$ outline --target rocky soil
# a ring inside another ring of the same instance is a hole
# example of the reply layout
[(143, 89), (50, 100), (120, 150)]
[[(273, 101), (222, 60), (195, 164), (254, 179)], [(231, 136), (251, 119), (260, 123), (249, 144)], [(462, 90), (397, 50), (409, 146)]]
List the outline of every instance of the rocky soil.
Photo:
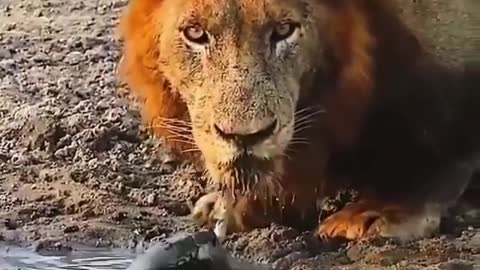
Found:
[[(180, 230), (196, 230), (188, 220), (189, 205), (202, 194), (204, 186), (201, 175), (188, 164), (173, 160), (163, 148), (161, 140), (152, 138), (141, 125), (138, 110), (130, 101), (125, 86), (116, 81), (116, 64), (119, 58), (119, 44), (115, 38), (114, 31), (118, 16), (128, 0), (96, 0), (78, 1), (56, 0), (0, 0), (0, 240), (28, 245), (35, 242), (40, 247), (53, 242), (56, 249), (76, 243), (100, 246), (113, 246), (139, 248), (153, 239), (160, 238)], [(453, 225), (436, 238), (403, 244), (387, 241), (368, 243), (325, 245), (311, 240), (309, 234), (274, 225), (269, 228), (229, 237), (227, 246), (236, 255), (252, 260), (270, 263), (280, 269), (480, 269), (480, 230), (473, 221), (457, 226), (462, 217), (457, 216)]]

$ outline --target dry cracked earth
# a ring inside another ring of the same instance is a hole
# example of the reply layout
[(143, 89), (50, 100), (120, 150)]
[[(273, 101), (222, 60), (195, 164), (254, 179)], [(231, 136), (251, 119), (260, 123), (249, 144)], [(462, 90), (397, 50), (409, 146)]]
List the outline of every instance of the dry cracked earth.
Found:
[[(1, 241), (27, 245), (34, 243), (51, 243), (56, 248), (80, 244), (141, 249), (157, 239), (167, 236), (176, 231), (197, 229), (188, 221), (189, 204), (199, 198), (205, 188), (203, 180), (190, 164), (172, 159), (162, 147), (161, 139), (152, 139), (140, 122), (138, 108), (131, 104), (125, 86), (119, 83), (116, 76), (116, 65), (121, 44), (115, 38), (115, 28), (119, 15), (128, 0), (97, 0), (77, 1), (55, 0), (0, 0), (0, 237)], [(399, 243), (388, 241), (366, 243), (325, 245), (312, 241), (308, 233), (276, 225), (249, 233), (230, 236), (226, 245), (233, 254), (249, 260), (268, 263), (279, 269), (480, 269), (480, 233), (474, 215), (455, 216), (453, 224), (437, 237), (410, 243)]]

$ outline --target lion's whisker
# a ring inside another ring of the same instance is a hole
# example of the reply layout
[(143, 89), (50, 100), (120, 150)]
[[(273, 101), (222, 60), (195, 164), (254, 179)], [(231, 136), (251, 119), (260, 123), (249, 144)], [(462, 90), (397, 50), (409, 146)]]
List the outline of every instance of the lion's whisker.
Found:
[(295, 125), (294, 126), (294, 130), (296, 131), (300, 128), (304, 128), (306, 126), (310, 127), (313, 125), (310, 125), (315, 123), (315, 121), (311, 120), (313, 121), (305, 121), (301, 123), (299, 123)]
[(308, 138), (298, 137), (293, 137), (290, 141), (290, 143), (303, 142), (310, 142)]
[(295, 117), (295, 122), (301, 122), (305, 120), (311, 119), (315, 119), (316, 116), (326, 113), (326, 111), (317, 111), (306, 115), (298, 116), (300, 117)]
[[(161, 127), (165, 129), (166, 129), (169, 133), (178, 137), (181, 137), (186, 139), (193, 140), (193, 137), (191, 133), (187, 131), (173, 129), (168, 127)], [(153, 128), (148, 129), (151, 131), (153, 131)], [(158, 129), (161, 126), (157, 126)]]
[(151, 125), (150, 128), (163, 128), (171, 130), (175, 130), (177, 131), (191, 133), (192, 129), (190, 128), (185, 127), (181, 127), (173, 125), (162, 123), (164, 124), (161, 124)]
[(312, 127), (312, 125), (307, 125), (299, 128), (297, 128), (293, 131), (298, 134), (299, 133), (304, 130), (308, 129)]
[(202, 151), (198, 148), (192, 148), (188, 149), (182, 150), (182, 153), (198, 152), (200, 152)]
[[(325, 111), (325, 109), (322, 105), (322, 107), (320, 107), (320, 109), (313, 107), (309, 106), (311, 107), (306, 107), (299, 110), (294, 113), (296, 115), (294, 116), (300, 115), (305, 112), (312, 110), (319, 111)], [(316, 107), (318, 107), (317, 105)]]
[(175, 130), (177, 131), (190, 133), (192, 132), (192, 128), (190, 127), (183, 127), (175, 125), (164, 123), (156, 123), (155, 125), (151, 125), (148, 127), (153, 128), (162, 128), (166, 129)]
[(174, 123), (185, 124), (186, 126), (190, 126), (191, 122), (189, 121), (183, 120), (176, 118), (170, 118), (158, 116), (154, 118), (153, 121), (157, 121), (158, 120), (162, 122), (169, 122)]
[(171, 133), (173, 134), (166, 136), (170, 138), (174, 138), (176, 137), (180, 138), (193, 142), (195, 142), (194, 138), (190, 136), (178, 133), (172, 132)]
[[(307, 108), (302, 109), (294, 113), (294, 116), (297, 117), (311, 116), (320, 114), (325, 113), (326, 113), (326, 110), (323, 108), (319, 109), (315, 109), (311, 107), (307, 107)], [(315, 110), (307, 114), (303, 115), (301, 114), (308, 112), (310, 110)]]
[(311, 143), (306, 141), (299, 141), (295, 142), (291, 142), (290, 144), (291, 146), (296, 145), (311, 145)]
[(173, 134), (165, 136), (165, 138), (170, 139), (178, 139), (186, 141), (193, 143), (195, 143), (195, 140), (191, 137), (187, 136), (183, 136), (180, 134)]
[(188, 141), (177, 139), (171, 139), (167, 138), (168, 141), (171, 142), (176, 143), (180, 143), (192, 145), (197, 145), (193, 142)]

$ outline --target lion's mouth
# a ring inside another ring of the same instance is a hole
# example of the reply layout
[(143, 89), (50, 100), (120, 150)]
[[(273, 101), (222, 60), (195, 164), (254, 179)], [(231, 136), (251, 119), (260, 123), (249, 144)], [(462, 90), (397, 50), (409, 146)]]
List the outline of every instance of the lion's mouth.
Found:
[(275, 160), (259, 158), (255, 156), (247, 154), (244, 154), (225, 164), (221, 164), (218, 168), (220, 169), (219, 181), (216, 182), (220, 184), (220, 190), (227, 192), (232, 192), (232, 194), (262, 194), (262, 195), (270, 193), (275, 190), (278, 183), (275, 170)]

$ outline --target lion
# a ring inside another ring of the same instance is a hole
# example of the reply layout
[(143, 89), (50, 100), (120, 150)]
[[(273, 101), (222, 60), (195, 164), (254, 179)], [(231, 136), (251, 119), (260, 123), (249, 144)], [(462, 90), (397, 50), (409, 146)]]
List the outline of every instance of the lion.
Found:
[[(422, 45), (410, 29), (401, 21), (387, 0), (132, 0), (122, 15), (119, 28), (123, 44), (123, 55), (120, 65), (121, 76), (133, 93), (143, 99), (143, 119), (156, 135), (163, 138), (180, 155), (200, 164), (209, 177), (211, 186), (216, 189), (200, 199), (191, 213), (197, 222), (208, 227), (220, 219), (228, 220), (228, 232), (246, 231), (276, 222), (314, 229), (319, 238), (342, 238), (360, 240), (369, 237), (393, 237), (406, 240), (427, 237), (437, 232), (444, 212), (455, 203), (467, 188), (475, 168), (476, 141), (470, 116), (479, 110), (464, 110), (466, 95), (461, 91), (462, 75), (440, 64)], [(345, 188), (358, 190), (358, 199), (318, 223), (319, 206), (323, 199)]]

